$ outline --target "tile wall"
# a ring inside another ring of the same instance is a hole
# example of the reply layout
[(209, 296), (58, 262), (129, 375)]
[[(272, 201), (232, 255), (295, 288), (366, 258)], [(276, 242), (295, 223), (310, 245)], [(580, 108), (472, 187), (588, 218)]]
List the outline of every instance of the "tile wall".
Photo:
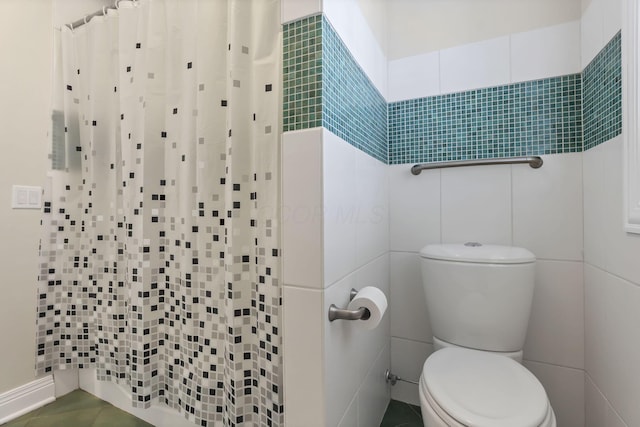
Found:
[[(487, 69), (468, 81), (461, 77), (445, 86), (444, 94), (417, 98), (415, 91), (405, 93), (405, 88), (400, 88), (400, 96), (412, 97), (387, 104), (384, 98), (356, 61), (325, 15), (319, 14), (286, 24), (284, 30), (284, 130), (289, 131), (323, 126), (359, 149), (384, 162), (394, 164), (578, 152), (603, 142), (621, 132), (621, 74), (620, 33), (616, 34), (582, 72), (518, 82), (508, 75), (517, 74), (518, 68), (524, 68), (519, 50), (501, 52), (501, 45), (518, 45), (535, 50), (527, 36), (520, 34), (467, 46), (458, 47), (438, 52), (437, 71), (433, 69), (426, 73), (445, 77), (442, 69), (467, 69), (469, 58), (476, 59), (473, 69), (504, 63), (510, 73)], [(406, 77), (406, 69), (435, 60), (428, 54), (423, 57), (398, 60), (390, 65), (391, 77)], [(565, 24), (558, 27), (531, 32), (544, 41), (554, 34), (575, 41), (575, 24)], [(575, 68), (579, 62), (573, 57), (571, 65), (548, 66), (537, 74), (520, 72), (524, 78)], [(502, 80), (512, 83), (482, 87), (489, 83), (498, 83)], [(474, 88), (458, 92), (445, 92), (466, 87)], [(492, 56), (503, 59), (493, 62), (485, 60)], [(564, 46), (565, 50), (578, 51), (575, 47)], [(566, 58), (555, 58), (560, 62), (567, 62)]]
[[(617, 135), (593, 147), (585, 140), (587, 150), (583, 153), (584, 225), (585, 327), (585, 377), (586, 427), (602, 426), (625, 427), (640, 425), (640, 409), (637, 404), (640, 393), (640, 371), (637, 361), (640, 357), (640, 343), (633, 335), (640, 327), (640, 316), (637, 308), (640, 303), (640, 266), (638, 262), (640, 251), (640, 236), (626, 233), (622, 227), (622, 209), (623, 186), (622, 147), (624, 135)], [(608, 41), (619, 32), (622, 4), (620, 0), (593, 0), (584, 4), (582, 40), (583, 63), (585, 67), (592, 62)]]
[(323, 126), (333, 133), (362, 151), (383, 162), (388, 164), (388, 154), (387, 131), (388, 126), (386, 101), (355, 60), (325, 16), (323, 22)]
[[(388, 175), (386, 137), (386, 102), (371, 79), (381, 79), (379, 74), (366, 74), (359, 66), (325, 15), (314, 15), (284, 25), (285, 83), (283, 153), (284, 341), (286, 423), (292, 426), (319, 426), (366, 427), (379, 425), (390, 398), (390, 388), (384, 380), (384, 372), (390, 366), (389, 315), (373, 331), (363, 330), (357, 322), (327, 320), (329, 305), (348, 306), (350, 289), (373, 285), (389, 296), (388, 215)], [(336, 24), (345, 31), (345, 24), (359, 37), (347, 37), (352, 45), (366, 39), (367, 29), (361, 26), (365, 21), (350, 0), (325, 3), (327, 15), (338, 17)], [(376, 51), (365, 57), (359, 50), (359, 61), (376, 61)]]
[(586, 67), (583, 72), (583, 119), (584, 123), (583, 148), (587, 150), (613, 138), (621, 133), (622, 123), (622, 69), (621, 46), (621, 34), (619, 31)]
[(322, 30), (323, 22), (322, 15), (314, 15), (285, 24), (283, 30), (283, 132), (318, 127), (322, 125)]
[(430, 97), (413, 99), (389, 104), (389, 157), (392, 164), (474, 159), (562, 153), (580, 151), (582, 143), (582, 81), (580, 73), (565, 76), (525, 82)]
[[(495, 83), (501, 78), (510, 80), (498, 70), (485, 70), (487, 79), (461, 81), (450, 86), (458, 88), (481, 86), (476, 89), (397, 101), (389, 104), (389, 163), (394, 164), (564, 153), (582, 151), (612, 138), (621, 132), (621, 36), (618, 32), (582, 72), (565, 75), (483, 88), (482, 84)], [(402, 74), (401, 67), (431, 63), (430, 74), (445, 76), (444, 71), (453, 64), (469, 67), (468, 58), (459, 58), (463, 52), (488, 67), (487, 57), (495, 56), (497, 64), (504, 63), (512, 75), (522, 63), (518, 51), (500, 53), (499, 46), (505, 43), (501, 38), (468, 47), (459, 47), (439, 52), (437, 66), (435, 56), (429, 54), (393, 65), (391, 76)], [(551, 34), (571, 33), (576, 27), (572, 24), (565, 24), (563, 30), (553, 27), (543, 34), (540, 30), (532, 32), (544, 40)], [(526, 36), (521, 34), (512, 36), (511, 44), (515, 43)], [(571, 68), (560, 65), (541, 72)], [(400, 96), (412, 96), (400, 87)], [(572, 33), (569, 40), (576, 41)], [(577, 51), (575, 46), (567, 50)]]
[[(504, 165), (423, 171), (418, 177), (410, 174), (410, 165), (390, 165), (390, 202), (391, 352), (392, 370), (400, 376), (414, 380), (418, 379), (425, 359), (433, 350), (420, 271), (419, 249), (429, 243), (477, 241), (496, 244), (524, 246), (537, 255), (536, 285), (531, 318), (524, 351), (525, 363), (538, 377), (546, 388), (559, 420), (559, 426), (582, 426), (584, 421), (582, 408), (584, 375), (583, 345), (584, 341), (582, 250), (582, 153), (543, 155), (544, 166), (536, 171), (525, 165)], [(418, 404), (417, 386), (401, 384), (392, 389), (392, 398)]]
[(388, 214), (389, 183), (387, 165), (354, 147), (324, 128), (301, 130), (283, 134), (283, 238), (285, 401), (287, 426), (325, 426), (364, 427), (379, 424), (390, 397), (390, 390), (384, 380), (384, 372), (390, 365), (389, 329), (390, 322), (388, 314), (375, 330), (363, 330), (357, 322), (345, 321), (328, 322), (327, 313), (331, 303), (343, 308), (348, 305), (350, 289), (374, 286), (380, 289), (389, 297)]
[[(583, 202), (583, 176), (588, 174), (586, 163), (584, 171), (581, 163), (591, 155), (573, 147), (563, 154), (543, 155), (545, 165), (536, 171), (521, 165), (468, 168), (456, 170), (424, 171), (416, 178), (409, 173), (410, 164), (391, 165), (390, 170), (390, 209), (392, 369), (401, 376), (416, 379), (420, 373), (424, 359), (433, 349), (427, 321), (419, 265), (418, 250), (427, 243), (477, 241), (527, 247), (538, 256), (537, 280), (529, 329), (524, 351), (525, 364), (544, 384), (561, 426), (584, 426), (585, 371), (589, 358), (585, 363), (585, 312), (588, 320), (589, 298), (585, 307), (585, 275), (589, 275), (588, 269), (583, 272), (583, 232), (583, 214), (586, 221), (590, 218), (587, 181), (584, 185), (585, 197)], [(595, 54), (585, 72), (589, 80), (595, 68), (613, 70), (616, 76), (598, 83), (600, 88), (619, 77), (619, 56), (610, 55), (619, 43), (619, 35), (605, 40), (603, 32), (601, 55)], [(606, 100), (594, 93), (598, 85), (590, 85), (588, 102), (612, 107), (618, 118), (612, 125), (597, 128), (601, 135), (620, 134), (619, 105), (615, 84)], [(580, 41), (574, 34), (579, 27), (568, 23), (564, 29), (550, 28), (546, 34), (539, 29), (534, 35), (544, 41), (549, 34), (564, 34), (573, 45), (564, 45), (567, 52), (579, 50)], [(403, 384), (391, 390), (393, 398), (417, 404), (417, 391), (414, 386)], [(561, 63), (567, 58), (557, 54), (559, 64), (549, 63), (548, 70), (570, 69)], [(418, 161), (421, 154), (433, 154), (414, 145), (411, 160)], [(512, 72), (518, 68), (518, 53), (511, 51), (509, 64)], [(475, 46), (489, 56), (496, 51), (482, 44)], [(432, 67), (432, 74), (444, 77), (443, 66)], [(460, 125), (453, 120), (449, 131), (460, 131)], [(513, 35), (511, 40), (526, 39), (529, 35)], [(458, 97), (480, 90), (470, 86), (471, 91), (461, 92)], [(446, 96), (435, 93), (430, 99), (439, 100)], [(605, 205), (622, 207), (621, 201)], [(564, 39), (559, 38), (555, 44), (562, 47)], [(600, 390), (586, 397), (599, 396)], [(413, 101), (398, 101), (398, 106)], [(605, 142), (601, 136), (594, 144)], [(394, 113), (391, 103), (390, 124)], [(460, 53), (471, 50), (462, 46)], [(516, 87), (518, 83), (512, 83), (507, 88)], [(587, 374), (587, 383), (594, 384)]]
[[(538, 257), (536, 292), (525, 351), (525, 365), (543, 382), (562, 426), (585, 426), (584, 401), (595, 404), (586, 411), (586, 425), (601, 425), (588, 420), (617, 419), (628, 400), (615, 389), (625, 382), (621, 374), (627, 365), (607, 365), (601, 350), (589, 355), (589, 339), (606, 339), (607, 328), (634, 321), (630, 312), (604, 326), (589, 319), (604, 311), (597, 298), (589, 298), (590, 289), (601, 285), (587, 265), (583, 270), (583, 247), (588, 260), (591, 217), (592, 204), (586, 162), (592, 151), (582, 154), (580, 141), (571, 140), (572, 126), (579, 127), (579, 116), (569, 114), (570, 124), (555, 142), (543, 138), (537, 147), (546, 164), (536, 171), (523, 165), (499, 166), (423, 172), (418, 178), (409, 173), (409, 164), (394, 164), (417, 161), (419, 154), (387, 159), (392, 166), (385, 166), (381, 155), (376, 160), (357, 149), (357, 143), (339, 138), (332, 131), (298, 127), (296, 120), (284, 123), (293, 131), (284, 135), (285, 237), (285, 310), (285, 324), (295, 332), (285, 335), (296, 354), (285, 354), (291, 375), (285, 375), (290, 394), (289, 417), (312, 415), (328, 425), (362, 425), (373, 402), (383, 402), (384, 392), (368, 400), (366, 384), (376, 383), (375, 370), (389, 360), (393, 371), (404, 378), (417, 379), (426, 356), (432, 351), (431, 333), (425, 314), (418, 250), (427, 243), (476, 240), (529, 247)], [(503, 96), (520, 87), (525, 94), (543, 85), (535, 100), (548, 101), (545, 85), (558, 84), (573, 112), (577, 109), (580, 73), (603, 51), (620, 42), (613, 13), (600, 4), (605, 0), (593, 0), (581, 22), (574, 22), (389, 62), (387, 87), (379, 85), (380, 77), (372, 78), (375, 61), (356, 59), (369, 81), (387, 100), (398, 104), (417, 97), (433, 97), (431, 102), (458, 101), (460, 97), (503, 88)], [(379, 354), (367, 362), (367, 374), (337, 357), (338, 349), (359, 338), (342, 325), (325, 322), (328, 303), (345, 304), (348, 286), (368, 283), (360, 277), (385, 277), (387, 270), (391, 282), (378, 285), (389, 294), (391, 347), (385, 347), (380, 336), (364, 339)], [(366, 209), (382, 209), (390, 229), (370, 218), (354, 232), (343, 212), (357, 212), (359, 186), (370, 180), (376, 183), (365, 197), (375, 203)], [(614, 276), (636, 268), (630, 262), (609, 259), (598, 248), (607, 244), (590, 246), (613, 266), (602, 271)], [(400, 382), (391, 392), (394, 398), (417, 404), (417, 388)], [(322, 384), (338, 384), (337, 375), (353, 375), (352, 386), (337, 394)], [(294, 405), (297, 389), (317, 394), (312, 408), (306, 398)], [(354, 38), (342, 37), (348, 18), (341, 18), (340, 37), (353, 52)], [(597, 39), (580, 29), (598, 22)], [(610, 242), (618, 253), (636, 243)], [(318, 321), (313, 328), (303, 321), (310, 311)], [(485, 148), (501, 154), (515, 147), (498, 146)], [(593, 149), (598, 153), (612, 144), (608, 142)], [(300, 301), (306, 309), (287, 308), (287, 304), (299, 306)], [(555, 127), (567, 125), (563, 115)], [(322, 37), (333, 28), (327, 23)], [(609, 374), (619, 383), (606, 382)], [(306, 21), (325, 22), (315, 16)], [(455, 108), (447, 116), (452, 124)], [(636, 422), (632, 408), (628, 419)], [(593, 200), (604, 198), (604, 189)], [(472, 154), (460, 148), (460, 156)], [(301, 413), (291, 414), (295, 406)], [(525, 113), (522, 124), (531, 116)], [(417, 119), (409, 114), (404, 120)]]
[[(538, 149), (546, 164), (536, 171), (521, 165), (470, 168), (423, 172), (418, 178), (409, 173), (410, 164), (390, 165), (391, 354), (392, 370), (402, 377), (417, 379), (425, 359), (433, 350), (420, 274), (418, 250), (427, 243), (477, 241), (528, 247), (538, 256), (536, 289), (525, 349), (525, 364), (544, 384), (561, 426), (583, 426), (585, 422), (584, 401), (585, 361), (583, 244), (582, 149), (580, 140), (552, 145), (564, 137), (561, 132), (558, 139), (541, 138), (539, 145), (521, 145), (522, 154), (535, 154), (530, 149)], [(555, 81), (558, 71), (579, 80), (582, 67), (580, 58), (580, 22), (510, 36), (507, 41), (500, 39), (390, 63), (390, 93), (401, 106), (428, 101), (437, 104), (447, 97), (462, 97), (488, 90), (482, 88), (502, 83), (506, 94), (518, 86), (517, 76), (539, 79), (534, 82)], [(477, 117), (478, 111), (449, 101), (449, 108), (430, 110), (422, 116), (405, 115), (402, 120), (424, 120), (430, 113), (445, 122), (445, 134), (454, 147), (458, 136), (468, 138), (471, 132), (454, 119)], [(431, 160), (429, 156), (438, 153), (431, 147), (408, 144), (407, 152), (390, 154), (390, 163), (399, 154), (405, 155), (403, 162)], [(509, 122), (518, 112), (504, 112), (510, 116), (494, 134), (510, 133), (511, 138), (536, 111), (529, 112), (524, 104), (525, 121)], [(416, 386), (400, 384), (392, 389), (392, 398), (418, 404)], [(473, 61), (484, 61), (484, 69), (479, 76), (466, 77), (451, 70), (451, 63), (463, 69), (478, 69)], [(402, 100), (410, 94), (403, 85), (421, 89), (428, 98), (410, 101)], [(476, 155), (481, 146), (467, 147), (467, 153), (461, 150), (452, 155)], [(516, 148), (493, 145), (498, 154)], [(580, 113), (570, 117), (576, 127), (580, 126)], [(394, 86), (394, 76), (404, 76), (404, 83)], [(525, 46), (532, 55), (527, 60), (521, 52)], [(393, 102), (389, 112), (391, 129), (394, 118)], [(570, 100), (563, 99), (558, 97), (563, 104), (575, 109)], [(458, 88), (460, 93), (450, 95), (442, 91)], [(430, 76), (424, 84), (416, 75)], [(394, 136), (390, 133), (391, 151)], [(608, 46), (616, 44), (615, 36)], [(561, 115), (558, 124), (565, 124)]]
[(325, 15), (320, 14), (289, 23), (284, 25), (283, 60), (283, 97), (283, 128), (285, 132), (322, 126), (360, 150), (385, 163), (388, 163), (387, 129), (387, 102), (355, 60)]

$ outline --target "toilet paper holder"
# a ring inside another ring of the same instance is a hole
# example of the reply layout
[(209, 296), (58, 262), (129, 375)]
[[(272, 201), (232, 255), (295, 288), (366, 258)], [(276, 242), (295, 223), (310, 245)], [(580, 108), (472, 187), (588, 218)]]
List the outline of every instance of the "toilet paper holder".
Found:
[[(340, 319), (343, 320), (366, 320), (370, 318), (371, 314), (369, 310), (365, 307), (361, 307), (356, 310), (351, 310), (339, 308), (334, 304), (331, 304), (329, 308), (328, 317), (330, 322)], [(357, 295), (358, 291), (353, 287), (350, 292), (350, 302)]]

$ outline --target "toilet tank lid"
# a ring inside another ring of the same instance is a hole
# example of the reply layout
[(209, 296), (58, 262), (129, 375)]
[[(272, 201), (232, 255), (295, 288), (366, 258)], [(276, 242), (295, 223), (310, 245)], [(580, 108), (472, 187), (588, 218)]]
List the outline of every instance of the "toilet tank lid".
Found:
[(512, 264), (531, 263), (536, 261), (535, 255), (528, 250), (523, 248), (517, 247), (494, 245), (486, 245), (474, 242), (470, 242), (462, 244), (433, 244), (423, 247), (420, 252), (421, 258), (450, 261), (477, 263), (506, 264)]

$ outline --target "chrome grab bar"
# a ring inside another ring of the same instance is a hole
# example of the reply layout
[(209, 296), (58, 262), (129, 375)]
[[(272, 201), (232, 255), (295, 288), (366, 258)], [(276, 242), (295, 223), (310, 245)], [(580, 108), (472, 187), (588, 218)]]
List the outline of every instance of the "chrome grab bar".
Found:
[[(338, 308), (335, 304), (331, 304), (329, 308), (328, 317), (330, 322), (337, 320), (368, 320), (371, 314), (369, 310), (365, 307), (361, 307), (356, 310), (351, 310)], [(355, 297), (358, 292), (356, 289), (352, 288), (350, 292), (350, 302)]]
[(417, 164), (411, 167), (411, 173), (414, 175), (419, 175), (422, 170), (468, 166), (487, 165), (517, 164), (526, 163), (532, 168), (536, 169), (541, 167), (543, 164), (543, 159), (539, 156), (527, 156), (523, 157), (500, 158), (490, 159), (479, 159), (455, 161), (438, 162)]

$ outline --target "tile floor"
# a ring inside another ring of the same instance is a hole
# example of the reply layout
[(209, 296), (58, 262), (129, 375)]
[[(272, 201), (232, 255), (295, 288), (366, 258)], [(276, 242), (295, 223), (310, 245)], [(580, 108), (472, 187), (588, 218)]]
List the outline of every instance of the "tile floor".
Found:
[(382, 422), (380, 427), (423, 427), (423, 424), (420, 407), (394, 400), (391, 400), (387, 408)]
[(51, 403), (24, 415), (3, 425), (3, 427), (123, 427), (144, 427), (152, 425), (141, 420), (88, 393), (81, 390), (75, 390)]
[[(3, 427), (110, 427), (114, 426), (123, 427), (146, 427), (151, 425), (82, 390), (76, 390), (43, 407), (22, 416), (3, 425)], [(391, 400), (387, 408), (380, 427), (424, 427), (419, 407), (395, 400)]]

